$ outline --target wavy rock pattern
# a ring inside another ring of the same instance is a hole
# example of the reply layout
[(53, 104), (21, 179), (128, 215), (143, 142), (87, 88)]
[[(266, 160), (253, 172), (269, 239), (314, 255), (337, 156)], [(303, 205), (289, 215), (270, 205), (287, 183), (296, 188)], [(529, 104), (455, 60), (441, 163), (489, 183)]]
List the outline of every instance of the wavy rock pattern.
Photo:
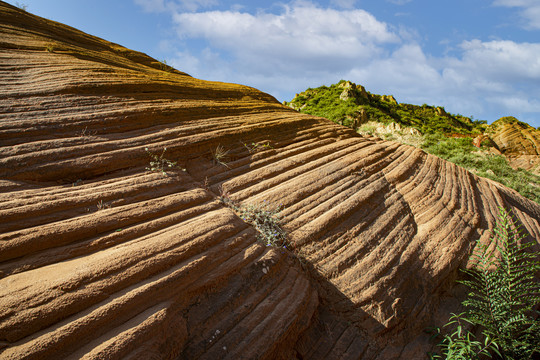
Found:
[[(511, 207), (534, 241), (540, 242), (540, 206), (501, 186), (412, 147), (359, 136), (351, 130), (321, 118), (303, 115), (279, 104), (273, 97), (246, 86), (203, 81), (163, 66), (147, 56), (35, 16), (0, 2), (0, 292), (0, 359), (86, 358), (287, 359), (379, 359), (419, 357), (430, 346), (421, 330), (458, 307), (454, 283), (458, 267), (464, 265), (477, 238), (487, 239), (499, 206)], [(269, 248), (258, 242), (255, 230), (219, 201), (220, 196), (245, 204), (265, 203), (283, 206), (284, 223), (299, 260), (284, 249)], [(177, 162), (178, 166), (164, 173), (146, 171), (150, 159), (144, 148)], [(227, 153), (215, 159), (218, 146)]]
[(512, 167), (517, 168), (522, 168), (533, 172), (540, 176), (540, 131), (525, 123), (520, 122), (514, 118), (502, 118), (495, 122), (490, 127), (490, 136), (500, 150), (508, 159)]

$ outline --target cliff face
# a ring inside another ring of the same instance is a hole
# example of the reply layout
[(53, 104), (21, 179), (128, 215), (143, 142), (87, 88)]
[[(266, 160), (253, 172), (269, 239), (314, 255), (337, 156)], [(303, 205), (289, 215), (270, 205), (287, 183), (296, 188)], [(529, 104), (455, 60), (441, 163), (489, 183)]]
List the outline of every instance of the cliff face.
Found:
[[(488, 239), (498, 205), (513, 209), (533, 241), (540, 241), (540, 206), (510, 190), (412, 147), (360, 137), (349, 129), (321, 118), (300, 114), (276, 102), (271, 96), (245, 86), (199, 80), (164, 66), (147, 56), (38, 17), (0, 2), (0, 357), (8, 359), (87, 358), (291, 359), (354, 358), (375, 359), (414, 358), (430, 347), (422, 328), (440, 323), (459, 305), (454, 284), (458, 266), (464, 266), (477, 238)], [(282, 204), (283, 223), (297, 257), (286, 249), (263, 246), (254, 229), (223, 204), (220, 198), (245, 204)]]

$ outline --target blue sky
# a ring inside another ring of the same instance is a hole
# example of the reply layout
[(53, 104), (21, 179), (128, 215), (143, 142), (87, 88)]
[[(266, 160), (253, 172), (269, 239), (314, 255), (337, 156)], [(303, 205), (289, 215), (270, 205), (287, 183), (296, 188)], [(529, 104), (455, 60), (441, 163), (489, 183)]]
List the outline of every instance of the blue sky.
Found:
[(493, 122), (503, 116), (514, 116), (536, 127), (540, 127), (540, 0), (325, 0), (255, 1), (231, 0), (20, 0), (18, 5), (26, 5), (28, 11), (40, 16), (62, 22), (92, 34), (148, 54), (198, 78), (249, 85), (271, 94), (281, 101), (290, 99), (307, 88), (333, 84), (343, 78), (363, 85), (372, 93), (394, 95), (399, 102), (445, 106), (447, 111)]

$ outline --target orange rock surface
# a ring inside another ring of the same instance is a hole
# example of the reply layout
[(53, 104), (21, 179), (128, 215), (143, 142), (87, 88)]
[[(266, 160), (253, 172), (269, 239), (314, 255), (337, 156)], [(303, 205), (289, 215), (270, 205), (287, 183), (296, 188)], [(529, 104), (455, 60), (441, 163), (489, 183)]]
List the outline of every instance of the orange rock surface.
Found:
[(525, 123), (519, 121), (512, 117), (506, 117), (498, 120), (490, 126), (490, 136), (500, 150), (507, 158), (513, 168), (522, 168), (533, 172), (540, 176), (540, 131)]
[[(0, 358), (5, 359), (405, 359), (422, 358), (430, 346), (423, 328), (444, 323), (451, 311), (458, 311), (461, 291), (455, 284), (459, 266), (465, 266), (477, 238), (488, 240), (499, 205), (513, 210), (533, 241), (540, 242), (540, 206), (507, 188), (412, 147), (361, 136), (326, 119), (300, 114), (278, 103), (272, 96), (245, 86), (199, 80), (165, 66), (151, 58), (0, 2)], [(299, 257), (284, 249), (263, 246), (255, 230), (218, 199), (222, 196), (243, 204), (282, 204), (284, 226)], [(178, 164), (164, 172), (146, 170), (151, 160), (146, 150), (153, 153)], [(216, 160), (216, 148), (224, 148), (224, 156)]]

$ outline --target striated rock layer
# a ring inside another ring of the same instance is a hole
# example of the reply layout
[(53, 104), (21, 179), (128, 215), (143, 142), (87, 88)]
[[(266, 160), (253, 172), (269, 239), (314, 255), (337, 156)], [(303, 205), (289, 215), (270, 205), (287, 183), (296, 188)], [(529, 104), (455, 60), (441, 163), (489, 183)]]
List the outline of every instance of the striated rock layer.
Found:
[[(532, 241), (540, 242), (540, 206), (507, 189), (412, 147), (358, 136), (351, 130), (321, 118), (299, 114), (259, 91), (245, 86), (197, 80), (144, 55), (41, 18), (0, 2), (0, 283), (0, 359), (219, 359), (369, 359), (420, 358), (430, 346), (422, 328), (440, 323), (459, 306), (459, 291), (454, 282), (459, 266), (465, 266), (477, 238), (488, 239), (499, 205), (513, 209)], [(239, 203), (281, 205), (284, 223), (297, 257), (285, 249), (267, 247), (257, 240), (257, 232), (220, 201), (220, 196)], [(151, 159), (148, 152), (177, 163), (165, 172), (148, 170)]]
[(513, 168), (522, 168), (530, 171), (540, 176), (540, 131), (527, 124), (520, 121), (513, 117), (503, 117), (492, 124), (489, 128), (490, 137), (494, 142), (499, 150), (506, 156)]

